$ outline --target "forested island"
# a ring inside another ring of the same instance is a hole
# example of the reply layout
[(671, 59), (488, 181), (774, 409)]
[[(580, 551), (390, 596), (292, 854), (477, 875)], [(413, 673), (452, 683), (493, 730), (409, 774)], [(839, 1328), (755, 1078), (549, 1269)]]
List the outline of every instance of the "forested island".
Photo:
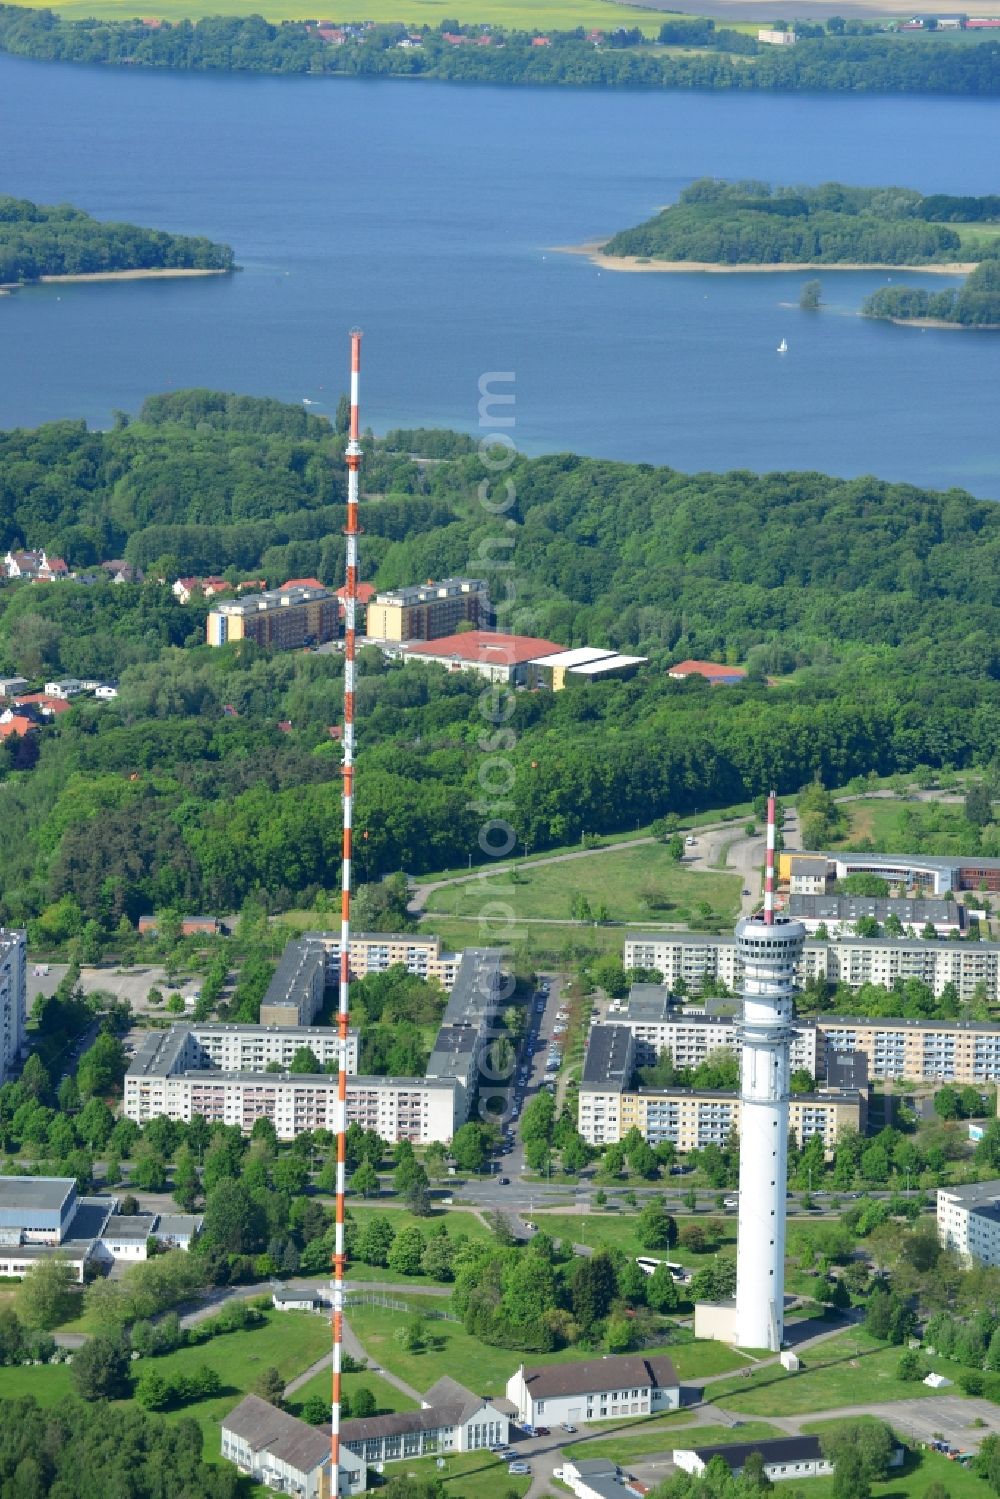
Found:
[(119, 273), (229, 271), (235, 267), (232, 248), (205, 238), (172, 234), (124, 223), (99, 222), (78, 208), (63, 204), (52, 206), (39, 205), (25, 199), (4, 196), (0, 198), (0, 284), (21, 284), (49, 277), (78, 277)]
[[(499, 521), (477, 499), (485, 471), (474, 439), (457, 434), (400, 431), (364, 440), (363, 495), (362, 577), (385, 587), (462, 572), (510, 534), (519, 596), (501, 623), (570, 646), (607, 646), (650, 658), (633, 681), (590, 684), (582, 691), (516, 693), (511, 705), (513, 784), (503, 812), (533, 851), (645, 823), (664, 814), (731, 805), (773, 783), (784, 793), (813, 780), (989, 762), (1000, 739), (1000, 505), (866, 478), (843, 480), (812, 473), (697, 473), (556, 455), (515, 459), (508, 472), (517, 506)], [(72, 421), (0, 434), (0, 549), (42, 545), (66, 559), (82, 580), (0, 586), (0, 674), (19, 672), (34, 682), (65, 675), (118, 681), (119, 698), (105, 704), (79, 700), (48, 729), (0, 745), (6, 835), (0, 843), (0, 922), (22, 924), (53, 906), (112, 931), (120, 918), (166, 907), (235, 910), (257, 889), (275, 910), (310, 904), (339, 878), (341, 753), (328, 728), (336, 722), (344, 668), (339, 654), (268, 653), (245, 642), (206, 648), (204, 598), (181, 604), (168, 585), (178, 575), (225, 571), (232, 579), (315, 576), (333, 587), (343, 582), (344, 434), (302, 407), (194, 390), (158, 397), (105, 433)], [(477, 807), (482, 682), (429, 665), (403, 664), (362, 650), (357, 691), (360, 765), (356, 815), (366, 832), (359, 879), (463, 864), (483, 819)], [(724, 689), (669, 678), (668, 665), (687, 656), (746, 664), (746, 683)], [(114, 556), (144, 568), (146, 583), (111, 584), (97, 564)], [(1000, 854), (987, 828), (979, 852)]]
[(305, 21), (266, 22), (261, 16), (212, 16), (193, 22), (89, 19), (68, 21), (52, 11), (0, 4), (0, 50), (33, 59), (204, 70), (384, 77), (424, 77), (476, 83), (682, 89), (903, 93), (993, 96), (1000, 94), (1000, 43), (958, 32), (909, 37), (887, 34), (875, 24), (832, 17), (825, 25), (797, 23), (798, 40), (793, 47), (773, 47), (706, 19), (679, 17), (664, 23), (655, 42), (636, 29), (609, 25), (607, 32), (508, 30), (486, 24), (465, 26), (446, 18), (435, 28), (361, 22), (324, 26)]
[(898, 286), (881, 288), (865, 300), (862, 309), (863, 316), (903, 323), (910, 322), (926, 326), (945, 326), (1000, 329), (1000, 262), (988, 261), (977, 267), (960, 288), (952, 288), (939, 292), (928, 292), (925, 288)]
[(1000, 238), (975, 232), (975, 226), (1000, 220), (1000, 197), (927, 196), (901, 187), (862, 188), (829, 182), (816, 187), (785, 187), (752, 180), (729, 182), (705, 178), (683, 190), (678, 201), (639, 226), (619, 233), (600, 248), (601, 264), (648, 262), (673, 266), (908, 266), (949, 267), (1000, 255)]

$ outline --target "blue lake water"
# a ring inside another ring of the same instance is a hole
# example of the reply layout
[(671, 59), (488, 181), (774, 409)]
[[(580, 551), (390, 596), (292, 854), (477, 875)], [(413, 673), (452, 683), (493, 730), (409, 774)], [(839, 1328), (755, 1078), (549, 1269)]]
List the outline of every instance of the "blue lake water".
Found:
[[(0, 191), (44, 201), (71, 201), (96, 215), (227, 240), (245, 269), (231, 278), (31, 289), (0, 300), (0, 427), (74, 416), (106, 426), (115, 407), (135, 411), (146, 394), (192, 385), (332, 403), (345, 383), (348, 326), (364, 327), (363, 417), (379, 431), (396, 424), (476, 427), (479, 375), (492, 369), (516, 372), (516, 442), (528, 452), (567, 450), (694, 469), (810, 468), (845, 475), (868, 473), (1000, 498), (1000, 334), (906, 329), (860, 321), (855, 312), (882, 275), (823, 272), (824, 312), (814, 316), (796, 307), (803, 275), (614, 274), (549, 248), (589, 240), (641, 220), (697, 175), (752, 176), (785, 182), (900, 183), (927, 191), (998, 192), (1000, 103), (987, 101), (493, 89), (430, 83), (192, 75), (37, 64), (0, 56)], [(943, 287), (941, 276), (905, 277)]]

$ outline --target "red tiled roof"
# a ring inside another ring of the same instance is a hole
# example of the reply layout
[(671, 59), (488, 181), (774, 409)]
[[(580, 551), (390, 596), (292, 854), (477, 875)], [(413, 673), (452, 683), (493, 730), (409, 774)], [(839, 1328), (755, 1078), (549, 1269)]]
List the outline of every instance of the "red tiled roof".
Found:
[(288, 580), (280, 586), (279, 591), (285, 591), (294, 588), (302, 587), (315, 588), (323, 588), (324, 586), (319, 580), (313, 577), (299, 578)]
[(40, 707), (48, 709), (55, 713), (70, 712), (71, 704), (63, 699), (52, 697), (42, 693), (34, 693), (21, 696), (15, 700), (16, 706), (20, 706), (24, 704), (36, 704)]
[(0, 739), (5, 739), (14, 735), (24, 736), (34, 730), (36, 726), (32, 720), (23, 716), (15, 715), (8, 722), (0, 723)]
[(494, 662), (498, 664), (519, 665), (538, 657), (561, 652), (565, 647), (540, 638), (473, 630), (413, 644), (408, 647), (408, 655), (425, 656), (432, 659), (458, 659), (479, 664)]
[[(357, 600), (363, 604), (367, 604), (376, 593), (376, 587), (372, 583), (363, 582), (356, 584), (356, 592)], [(346, 585), (343, 585), (336, 590), (336, 596), (342, 600), (346, 597)]]
[(744, 668), (707, 661), (689, 659), (670, 666), (667, 673), (672, 676), (699, 675), (706, 678), (719, 677), (739, 678), (747, 675)]

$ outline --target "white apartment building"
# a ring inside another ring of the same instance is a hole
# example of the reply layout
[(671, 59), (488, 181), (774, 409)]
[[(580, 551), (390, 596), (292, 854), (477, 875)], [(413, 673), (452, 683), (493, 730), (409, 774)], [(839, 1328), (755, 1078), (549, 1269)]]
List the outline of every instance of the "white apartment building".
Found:
[[(625, 1010), (613, 1012), (614, 1024), (628, 1027), (635, 1042), (637, 1066), (652, 1065), (663, 1050), (668, 1049), (677, 1067), (696, 1067), (715, 1051), (728, 1048), (738, 1053), (742, 1050), (736, 1017), (696, 1012), (687, 1007), (671, 1005), (668, 987), (651, 984), (634, 984)], [(791, 1050), (791, 1070), (804, 1069), (815, 1077), (817, 1068), (817, 1038), (814, 1022), (804, 1020), (799, 1022)]]
[(1000, 1024), (992, 1022), (951, 1021), (821, 1015), (816, 1022), (821, 1041), (821, 1052), (860, 1052), (867, 1057), (870, 1076), (881, 1078), (903, 1078), (918, 1082), (945, 1082), (983, 1086), (1000, 1081)]
[[(954, 984), (960, 999), (971, 1000), (978, 984), (984, 984), (988, 1001), (1000, 1003), (1000, 944), (966, 941), (957, 942), (910, 939), (844, 937), (836, 941), (807, 941), (795, 977), (799, 986), (811, 977), (823, 977), (835, 983), (844, 982), (855, 990), (870, 982), (891, 988), (897, 979), (917, 978), (926, 983), (938, 997), (948, 984)], [(681, 978), (692, 992), (698, 992), (706, 979), (719, 980), (733, 990), (742, 977), (734, 938), (688, 933), (649, 932), (627, 937), (624, 946), (623, 966), (657, 969), (672, 990)]]
[[(200, 1049), (205, 1065), (227, 1071), (259, 1072), (276, 1063), (287, 1069), (299, 1050), (306, 1047), (311, 1051), (324, 1071), (337, 1065), (339, 1054), (338, 1032), (335, 1026), (295, 1026), (194, 1023), (190, 1030), (191, 1037)], [(358, 1071), (359, 1033), (353, 1029), (348, 1032), (347, 1070), (351, 1075)]]
[(8, 1080), (13, 1066), (25, 1047), (26, 1002), (26, 935), (25, 931), (0, 929), (0, 1084)]
[(939, 1188), (937, 1194), (937, 1223), (939, 1239), (943, 1247), (953, 1249), (968, 1263), (974, 1262), (984, 1266), (995, 1267), (1000, 1265), (1000, 1179), (961, 1187)]
[[(287, 1048), (286, 1033), (267, 1027), (175, 1026), (168, 1032), (151, 1032), (137, 1052), (125, 1077), (123, 1114), (141, 1124), (161, 1114), (187, 1123), (198, 1113), (209, 1121), (235, 1125), (249, 1135), (257, 1118), (266, 1117), (272, 1121), (279, 1139), (289, 1140), (306, 1130), (335, 1127), (338, 1084), (336, 1074), (267, 1073), (269, 1048)], [(391, 1141), (406, 1138), (416, 1143), (449, 1142), (454, 1134), (458, 1086), (454, 1079), (359, 1077), (351, 1074), (347, 1082), (347, 1120), (372, 1128)], [(240, 1069), (215, 1065), (202, 1037), (222, 1055), (240, 1048)], [(327, 1028), (293, 1030), (293, 1038), (300, 1043)], [(356, 1036), (353, 1057), (357, 1063)]]
[(522, 1364), (506, 1383), (507, 1399), (514, 1405), (520, 1424), (536, 1426), (648, 1415), (679, 1408), (681, 1384), (669, 1357), (629, 1354), (571, 1362), (527, 1367)]
[[(638, 1049), (627, 1027), (621, 1024), (598, 1025), (591, 1028), (578, 1099), (577, 1129), (588, 1144), (597, 1147), (619, 1142), (635, 1127), (652, 1147), (667, 1140), (683, 1153), (713, 1144), (723, 1147), (740, 1127), (740, 1099), (735, 1092), (674, 1086), (634, 1087), (632, 1081), (636, 1066), (641, 1065)], [(838, 1137), (846, 1127), (864, 1133), (867, 1122), (867, 1096), (857, 1090), (833, 1089), (824, 1092), (792, 1095), (789, 1104), (789, 1126), (800, 1146), (816, 1133), (822, 1137), (826, 1156), (831, 1157)]]

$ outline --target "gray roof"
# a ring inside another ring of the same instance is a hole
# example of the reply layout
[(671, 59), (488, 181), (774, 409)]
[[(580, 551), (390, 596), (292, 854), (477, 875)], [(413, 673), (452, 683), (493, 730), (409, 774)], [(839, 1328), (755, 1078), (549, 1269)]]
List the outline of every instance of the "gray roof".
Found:
[(196, 1235), (201, 1230), (203, 1219), (201, 1215), (178, 1214), (162, 1214), (157, 1219), (155, 1231), (156, 1236), (179, 1238)]
[(442, 1019), (442, 1025), (468, 1024), (479, 1027), (492, 1015), (498, 1003), (501, 954), (500, 949), (470, 948), (464, 951)]
[(871, 917), (881, 922), (891, 915), (908, 924), (922, 924), (926, 922), (961, 922), (965, 909), (956, 902), (938, 898), (914, 899), (864, 896), (848, 894), (814, 895), (793, 894), (789, 897), (788, 910), (792, 918), (822, 920), (856, 920), (862, 917)]
[(447, 1402), (459, 1400), (467, 1402), (477, 1399), (473, 1392), (450, 1377), (446, 1375), (438, 1379), (423, 1395), (422, 1402), (425, 1406), (432, 1406)]
[(855, 1050), (838, 1050), (830, 1046), (826, 1052), (827, 1083), (837, 1088), (867, 1089), (869, 1082), (869, 1072), (868, 1057), (867, 1052)]
[(632, 1387), (678, 1388), (680, 1383), (672, 1362), (668, 1357), (628, 1354), (567, 1363), (525, 1367), (523, 1372), (529, 1395), (532, 1399), (556, 1397)]
[(191, 1027), (177, 1025), (164, 1032), (154, 1030), (145, 1036), (136, 1051), (128, 1070), (128, 1075), (134, 1077), (168, 1076), (181, 1069), (191, 1036)]
[(819, 1460), (823, 1455), (819, 1438), (815, 1436), (796, 1436), (757, 1441), (678, 1449), (688, 1451), (693, 1450), (706, 1465), (715, 1457), (720, 1457), (734, 1470), (741, 1469), (752, 1452), (760, 1452), (766, 1464), (811, 1461)]
[(464, 1059), (465, 1067), (461, 1070), (467, 1070), (470, 1060), (475, 1054), (479, 1039), (479, 1029), (470, 1025), (443, 1024), (439, 1030), (426, 1069), (426, 1076), (432, 1077), (453, 1075), (457, 1064)]
[(21, 1209), (28, 1210), (59, 1211), (76, 1189), (75, 1180), (70, 1178), (40, 1177), (0, 1176), (0, 1210), (9, 1212)]
[(432, 602), (442, 596), (455, 597), (460, 595), (487, 591), (487, 584), (485, 580), (473, 578), (448, 578), (435, 582), (431, 582), (421, 585), (406, 585), (376, 593), (375, 602), (379, 604), (398, 604), (411, 605), (424, 602)]
[(341, 1432), (344, 1441), (348, 1443), (415, 1432), (423, 1432), (461, 1425), (485, 1404), (493, 1406), (493, 1400), (473, 1394), (450, 1379), (443, 1378), (426, 1393), (427, 1398), (439, 1391), (449, 1397), (413, 1410), (366, 1418), (351, 1419), (342, 1423)]
[(310, 996), (313, 986), (318, 982), (325, 986), (327, 955), (325, 946), (319, 942), (305, 938), (298, 938), (287, 943), (261, 1002), (262, 1007), (288, 1004), (299, 1008), (303, 1000)]
[(590, 1031), (582, 1078), (583, 1084), (621, 1092), (629, 1086), (634, 1063), (634, 1045), (631, 1030), (625, 1025), (606, 1024), (593, 1026)]
[(1000, 1198), (1000, 1180), (994, 1179), (989, 1181), (975, 1183), (970, 1185), (939, 1188), (939, 1197), (942, 1192), (947, 1198), (957, 1201), (961, 1206), (972, 1209), (978, 1209), (991, 1204)]
[(581, 1477), (590, 1477), (618, 1473), (617, 1464), (607, 1459), (598, 1458), (588, 1459), (575, 1459), (571, 1457), (570, 1461)]
[(792, 854), (790, 862), (790, 871), (792, 876), (799, 875), (826, 876), (829, 869), (829, 861), (826, 855), (798, 854)]
[(330, 1461), (330, 1438), (324, 1428), (312, 1426), (292, 1416), (254, 1395), (247, 1395), (233, 1411), (223, 1418), (222, 1427), (248, 1443), (254, 1452), (267, 1451), (301, 1473), (307, 1474)]
[(254, 593), (246, 598), (213, 600), (214, 610), (229, 615), (247, 615), (293, 607), (306, 602), (328, 599), (333, 597), (325, 587), (296, 586)]
[(670, 992), (668, 986), (649, 983), (636, 983), (631, 986), (628, 1002), (627, 1012), (629, 1020), (656, 1021), (671, 1018)]
[(122, 1215), (113, 1213), (108, 1219), (103, 1232), (103, 1238), (115, 1240), (143, 1241), (151, 1235), (156, 1218), (155, 1214)]
[[(905, 1017), (891, 1017), (821, 1014), (815, 1023), (825, 1032), (833, 1028), (860, 1029), (912, 1029), (936, 1032), (963, 1032), (997, 1034), (1000, 1030), (1000, 1021), (942, 1020)], [(949, 950), (960, 945), (951, 942), (940, 944)], [(795, 1021), (797, 1026), (802, 1022)]]

